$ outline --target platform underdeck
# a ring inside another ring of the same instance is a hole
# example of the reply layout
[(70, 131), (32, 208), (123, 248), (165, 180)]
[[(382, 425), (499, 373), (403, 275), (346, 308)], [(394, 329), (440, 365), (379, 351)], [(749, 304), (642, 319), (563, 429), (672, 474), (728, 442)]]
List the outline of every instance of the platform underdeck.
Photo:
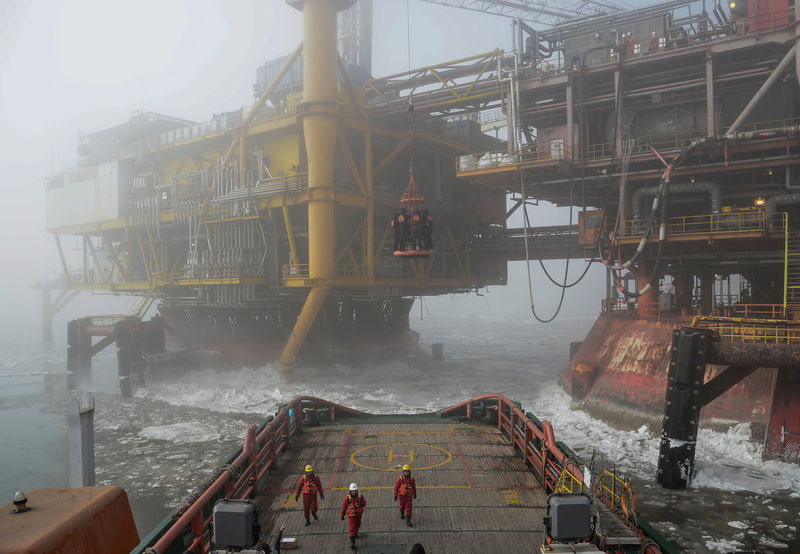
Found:
[[(421, 420), (417, 416), (406, 419), (396, 417), (384, 423), (361, 424), (358, 419), (342, 420), (340, 424), (309, 428), (290, 446), (278, 468), (267, 481), (264, 494), (258, 499), (262, 528), (274, 534), (281, 524), (286, 524), (285, 537), (297, 537), (299, 550), (309, 552), (341, 552), (349, 548), (347, 522), (340, 520), (341, 507), (350, 482), (356, 482), (367, 503), (360, 533), (367, 535), (356, 542), (360, 552), (406, 553), (419, 541), (428, 552), (533, 552), (541, 542), (546, 495), (519, 455), (496, 426), (459, 422), (430, 418)], [(325, 500), (320, 500), (319, 520), (306, 527), (302, 512), (302, 497), (296, 504), (293, 493), (307, 463), (313, 464), (325, 491)], [(417, 485), (418, 497), (413, 506), (413, 528), (400, 519), (398, 506), (393, 500), (393, 485), (404, 463), (410, 463)]]

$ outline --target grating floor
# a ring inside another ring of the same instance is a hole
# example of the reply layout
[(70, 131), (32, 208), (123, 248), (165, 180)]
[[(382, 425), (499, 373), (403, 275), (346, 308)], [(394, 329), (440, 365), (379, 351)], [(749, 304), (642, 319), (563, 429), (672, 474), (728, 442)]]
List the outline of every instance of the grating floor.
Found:
[[(276, 471), (270, 474), (258, 499), (262, 528), (274, 535), (281, 524), (287, 525), (285, 536), (297, 538), (298, 551), (320, 553), (349, 551), (347, 522), (340, 520), (341, 505), (351, 482), (357, 482), (367, 504), (357, 545), (361, 553), (408, 553), (414, 543), (420, 542), (429, 553), (494, 552), (534, 552), (541, 543), (546, 495), (520, 457), (496, 427), (463, 423), (421, 423), (356, 424), (352, 424), (330, 425), (306, 429), (287, 451)], [(306, 527), (302, 512), (302, 498), (296, 503), (293, 495), (299, 478), (308, 463), (313, 464), (325, 490), (325, 500), (319, 500), (319, 520)], [(393, 485), (404, 463), (410, 463), (417, 485), (418, 497), (413, 506), (412, 528), (406, 525), (393, 498)]]

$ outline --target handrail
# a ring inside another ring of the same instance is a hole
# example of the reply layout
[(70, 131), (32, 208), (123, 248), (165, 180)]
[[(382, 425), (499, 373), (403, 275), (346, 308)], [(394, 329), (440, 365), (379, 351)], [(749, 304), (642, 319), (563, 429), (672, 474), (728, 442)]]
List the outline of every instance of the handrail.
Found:
[[(184, 511), (180, 508), (162, 522), (162, 527), (149, 535), (134, 549), (134, 553), (161, 554), (177, 547), (204, 554), (209, 553), (213, 542), (209, 531), (213, 514), (213, 503), (220, 498), (246, 499), (257, 496), (264, 477), (275, 465), (279, 455), (286, 447), (291, 437), (301, 431), (303, 426), (303, 404), (311, 403), (328, 407), (330, 421), (335, 421), (336, 413), (359, 416), (362, 412), (315, 397), (301, 395), (276, 412), (274, 419), (266, 418), (259, 427), (252, 425), (246, 430), (243, 447), (233, 451), (226, 461), (231, 460), (220, 468), (220, 473), (198, 498), (187, 502)], [(473, 403), (490, 400), (497, 403), (498, 427), (525, 456), (525, 460), (540, 478), (544, 489), (547, 493), (581, 490), (585, 489), (584, 470), (585, 464), (573, 453), (568, 453), (556, 441), (551, 424), (524, 413), (522, 408), (501, 394), (485, 394), (442, 410), (438, 414), (444, 416), (463, 409), (470, 418)], [(644, 539), (651, 537), (636, 527), (630, 527)], [(658, 547), (663, 548), (663, 542), (656, 537)]]
[[(284, 280), (299, 279), (306, 279), (310, 277), (310, 264), (286, 264), (282, 266), (282, 275)], [(363, 272), (360, 265), (346, 264), (336, 264), (336, 278), (351, 278), (363, 276)]]
[(498, 405), (498, 427), (509, 436), (524, 455), (525, 459), (539, 476), (543, 486), (547, 492), (556, 492), (562, 471), (568, 471), (581, 485), (585, 484), (583, 477), (582, 461), (573, 459), (559, 448), (551, 424), (547, 421), (541, 421), (542, 429), (508, 398), (500, 394), (485, 394), (440, 411), (442, 417), (465, 408), (467, 418), (471, 418), (472, 404), (488, 400), (496, 401)]
[[(768, 231), (773, 232), (784, 231), (786, 223), (785, 212), (767, 215), (762, 209), (748, 211), (744, 211), (672, 217), (667, 219), (667, 236), (675, 236), (696, 234), (725, 233), (744, 231)], [(639, 237), (647, 224), (647, 219), (632, 219), (623, 221), (623, 237), (635, 236)], [(651, 230), (651, 235), (656, 235), (660, 221), (656, 219), (656, 223)]]
[(571, 147), (561, 142), (556, 142), (552, 144), (542, 144), (527, 146), (519, 153), (509, 153), (507, 149), (498, 150), (460, 156), (456, 160), (456, 172), (471, 172), (500, 167), (525, 165), (538, 163), (555, 162), (565, 159), (572, 159), (573, 152)]
[(335, 422), (336, 412), (352, 415), (360, 415), (358, 411), (332, 402), (309, 396), (300, 396), (278, 411), (273, 419), (266, 418), (259, 427), (252, 425), (245, 431), (244, 444), (227, 458), (236, 457), (228, 464), (223, 466), (221, 474), (193, 501), (182, 512), (178, 509), (159, 531), (150, 535), (138, 545), (134, 552), (164, 553), (189, 530), (192, 534), (192, 541), (189, 550), (206, 553), (211, 550), (211, 538), (207, 533), (212, 515), (211, 504), (221, 497), (243, 499), (256, 496), (263, 478), (275, 464), (278, 456), (286, 447), (290, 438), (302, 430), (302, 413), (303, 403), (313, 403), (328, 407), (330, 420)]
[[(668, 152), (682, 148), (688, 141), (707, 136), (707, 129), (698, 129), (688, 129), (679, 133), (640, 136), (633, 139), (632, 154), (651, 153), (651, 146), (660, 152)], [(785, 128), (800, 123), (800, 117), (793, 117), (776, 120), (759, 121), (746, 124), (738, 131), (761, 131)], [(614, 144), (610, 142), (587, 144), (583, 150), (586, 161), (602, 159), (610, 157)], [(718, 135), (724, 135), (728, 127), (719, 127), (714, 131)], [(576, 159), (580, 157), (580, 150), (576, 150)]]

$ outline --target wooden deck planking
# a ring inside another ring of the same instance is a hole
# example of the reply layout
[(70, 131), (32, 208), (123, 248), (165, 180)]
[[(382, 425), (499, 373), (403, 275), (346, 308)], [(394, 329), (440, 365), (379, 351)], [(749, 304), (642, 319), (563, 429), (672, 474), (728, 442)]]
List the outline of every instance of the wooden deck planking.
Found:
[[(263, 529), (273, 531), (282, 524), (287, 524), (286, 536), (297, 537), (300, 552), (341, 552), (348, 549), (347, 522), (339, 519), (341, 505), (350, 482), (357, 482), (368, 503), (361, 530), (367, 536), (356, 543), (362, 551), (378, 552), (382, 550), (407, 552), (416, 541), (422, 543), (428, 552), (533, 551), (540, 542), (546, 496), (519, 456), (496, 427), (481, 425), (392, 423), (384, 424), (325, 426), (308, 430), (290, 445), (277, 470), (271, 473), (258, 500)], [(307, 462), (313, 464), (325, 490), (326, 499), (319, 501), (318, 520), (307, 527), (302, 516), (302, 500), (294, 502), (294, 490)], [(399, 476), (401, 464), (409, 462), (413, 450), (412, 472), (417, 481), (418, 497), (414, 505), (414, 528), (406, 526), (392, 497), (394, 481)]]

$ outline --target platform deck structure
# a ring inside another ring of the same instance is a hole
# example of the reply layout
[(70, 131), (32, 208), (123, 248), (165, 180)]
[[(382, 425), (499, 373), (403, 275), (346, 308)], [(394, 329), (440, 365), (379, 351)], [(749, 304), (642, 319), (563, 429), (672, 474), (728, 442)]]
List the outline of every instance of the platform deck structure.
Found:
[[(305, 551), (322, 552), (341, 552), (349, 547), (347, 522), (340, 519), (342, 503), (352, 482), (356, 482), (367, 503), (357, 546), (360, 552), (408, 552), (417, 541), (430, 552), (536, 551), (541, 543), (547, 494), (511, 443), (496, 425), (435, 418), (392, 416), (391, 418), (343, 419), (334, 424), (307, 428), (287, 450), (277, 470), (270, 475), (258, 500), (262, 528), (273, 534), (282, 524), (286, 525), (285, 536), (297, 538), (298, 547)], [(319, 500), (319, 520), (306, 527), (302, 512), (302, 498), (296, 503), (293, 496), (306, 464), (312, 464), (323, 485), (326, 500)], [(393, 487), (404, 463), (410, 463), (417, 485), (418, 498), (414, 502), (411, 528), (399, 516), (398, 504), (393, 501)], [(627, 540), (637, 540), (636, 535), (622, 527), (630, 536)]]

